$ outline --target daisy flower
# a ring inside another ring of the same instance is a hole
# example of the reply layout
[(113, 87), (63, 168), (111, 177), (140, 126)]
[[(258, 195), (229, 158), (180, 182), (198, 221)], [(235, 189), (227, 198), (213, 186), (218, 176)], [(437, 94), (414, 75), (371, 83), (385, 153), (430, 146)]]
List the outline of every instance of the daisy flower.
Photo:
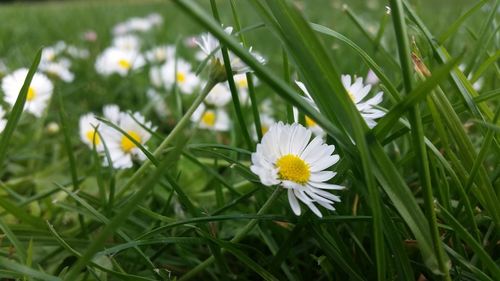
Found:
[[(44, 75), (38, 72), (34, 74), (30, 87), (29, 86), (24, 109), (31, 113), (37, 117), (41, 117), (42, 114), (47, 106), (53, 91), (53, 83)], [(14, 106), (20, 91), (28, 73), (28, 69), (24, 68), (21, 68), (8, 75), (2, 79), (2, 89), (4, 93), (4, 100), (12, 106)]]
[(146, 93), (146, 94), (156, 113), (160, 118), (166, 118), (169, 112), (163, 96), (158, 92), (155, 89), (149, 88)]
[(100, 136), (97, 132), (97, 130), (100, 130), (102, 136), (102, 131), (103, 127), (100, 121), (96, 119), (93, 113), (88, 113), (81, 116), (79, 120), (80, 137), (83, 143), (85, 143), (91, 149), (93, 149), (95, 144), (96, 151), (103, 151), (103, 144)]
[(224, 109), (218, 108), (216, 109), (212, 108), (208, 108), (203, 102), (194, 112), (191, 117), (191, 121), (197, 123), (200, 128), (204, 129), (208, 129), (216, 131), (227, 131), (230, 129), (231, 123), (230, 119), (227, 113)]
[(105, 50), (97, 59), (95, 65), (96, 71), (100, 74), (106, 76), (116, 73), (122, 76), (126, 76), (131, 70), (135, 70), (143, 66), (145, 62), (143, 57), (138, 53), (134, 51), (127, 51), (114, 47), (110, 47)]
[[(325, 135), (325, 131), (311, 118), (309, 116), (305, 116), (305, 124), (307, 128), (311, 130), (314, 134), (314, 135), (323, 137)], [(295, 81), (297, 86), (299, 87), (304, 94), (305, 95), (304, 99), (312, 106), (317, 110), (319, 110), (318, 109), (307, 89), (303, 83), (299, 81)], [(296, 107), (294, 107), (293, 110), (294, 116), (294, 118), (297, 122), (299, 119), (299, 113)]]
[(4, 119), (6, 113), (2, 107), (0, 107), (0, 133), (4, 130), (6, 125), (7, 121), (8, 120)]
[(185, 94), (192, 94), (196, 87), (200, 84), (200, 80), (196, 75), (191, 69), (191, 65), (187, 62), (181, 59), (177, 59), (177, 61), (173, 60), (169, 61), (161, 67), (161, 77), (166, 88), (171, 89), (175, 83), (181, 92)]
[(112, 42), (112, 45), (117, 48), (120, 49), (127, 51), (138, 51), (140, 48), (141, 43), (139, 38), (138, 37), (134, 35), (129, 34), (127, 35), (123, 35), (115, 37)]
[(50, 76), (52, 76), (56, 77), (61, 80), (68, 83), (72, 82), (74, 79), (74, 75), (69, 69), (69, 65), (63, 60), (59, 60), (61, 61), (53, 61), (44, 63), (39, 66), (40, 70), (41, 70)]
[[(110, 164), (117, 169), (123, 169), (133, 167), (133, 158), (142, 161), (146, 160), (146, 155), (126, 136), (114, 129), (108, 127), (104, 132), (106, 143), (112, 163)], [(152, 128), (152, 124), (146, 121), (144, 116), (137, 112), (132, 115), (122, 112), (119, 115), (119, 119), (117, 125), (136, 141), (143, 145), (150, 139), (151, 135), (143, 126), (148, 128)], [(107, 159), (105, 159), (105, 165), (108, 165)]]
[[(211, 71), (211, 75), (213, 75), (217, 81), (223, 81), (227, 80), (227, 75), (225, 72), (224, 63), (219, 41), (214, 36), (209, 33), (206, 33), (199, 38), (196, 42), (205, 55), (204, 60), (208, 57), (213, 56), (211, 59), (211, 63), (213, 68)], [(240, 58), (236, 56), (231, 52), (229, 52), (229, 58), (231, 63), (232, 75), (240, 73), (245, 73), (250, 71), (250, 69)], [(252, 47), (249, 50), (259, 62), (264, 63), (265, 61), (263, 57), (259, 55), (252, 52)], [(228, 27), (223, 30), (228, 34), (231, 34), (233, 29), (232, 27)]]
[(228, 104), (232, 97), (231, 94), (229, 87), (227, 83), (219, 83), (214, 86), (205, 99), (204, 102), (209, 105), (217, 107), (222, 107)]
[(103, 107), (103, 114), (106, 119), (111, 122), (115, 124), (118, 124), (120, 121), (121, 112), (118, 106), (119, 105), (111, 104)]
[[(235, 84), (238, 90), (239, 98), (242, 104), (248, 104), (250, 99), (249, 98), (248, 87), (248, 83), (247, 79), (246, 74), (237, 74), (233, 76)], [(253, 82), (254, 86), (256, 86), (258, 81), (256, 77), (254, 77)]]
[(170, 45), (163, 45), (161, 46), (157, 46), (151, 49), (145, 53), (145, 56), (148, 61), (152, 63), (164, 63), (162, 62), (173, 60), (175, 57), (175, 47)]
[(336, 210), (333, 206), (334, 202), (340, 202), (340, 198), (325, 190), (342, 190), (343, 186), (327, 183), (331, 179), (337, 174), (326, 169), (338, 162), (340, 157), (333, 153), (336, 147), (324, 143), (322, 137), (316, 137), (310, 142), (312, 131), (297, 123), (289, 125), (280, 122), (273, 125), (257, 145), (256, 152), (252, 153), (252, 164), (250, 168), (252, 172), (259, 176), (261, 183), (267, 186), (279, 185), (287, 190), (289, 203), (295, 215), (301, 215), (300, 200), (319, 217), (323, 216), (315, 204), (330, 210)]
[(341, 77), (342, 83), (355, 105), (367, 124), (369, 128), (375, 127), (376, 123), (375, 119), (379, 118), (385, 115), (385, 112), (381, 110), (376, 108), (383, 100), (383, 92), (376, 93), (374, 97), (370, 98), (367, 100), (363, 101), (371, 90), (371, 85), (363, 85), (363, 78), (359, 77), (351, 84), (352, 78), (348, 75), (342, 75)]
[(369, 69), (368, 73), (367, 73), (365, 82), (368, 84), (373, 85), (374, 85), (378, 84), (380, 80), (379, 79), (378, 77), (372, 69)]
[[(273, 126), (276, 122), (276, 120), (272, 117), (269, 115), (265, 113), (261, 113), (263, 114), (260, 114), (260, 119), (262, 135), (265, 135), (269, 130), (269, 128)], [(254, 140), (258, 140), (258, 135), (254, 125), (252, 128), (252, 135), (254, 139)]]

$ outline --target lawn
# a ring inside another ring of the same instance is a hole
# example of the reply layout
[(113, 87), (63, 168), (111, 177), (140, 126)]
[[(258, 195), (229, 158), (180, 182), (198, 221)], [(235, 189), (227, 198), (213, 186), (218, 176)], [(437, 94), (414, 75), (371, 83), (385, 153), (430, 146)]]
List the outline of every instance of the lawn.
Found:
[(0, 5), (0, 280), (442, 280), (500, 280), (500, 127), (499, 0), (449, 1), (414, 0), (366, 1), (217, 0), (75, 1), (16, 2)]

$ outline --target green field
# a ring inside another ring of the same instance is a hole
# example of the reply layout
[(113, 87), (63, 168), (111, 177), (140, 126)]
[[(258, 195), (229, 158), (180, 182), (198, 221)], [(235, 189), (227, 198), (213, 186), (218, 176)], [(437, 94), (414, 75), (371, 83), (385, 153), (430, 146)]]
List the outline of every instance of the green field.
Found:
[[(18, 1), (0, 6), (0, 280), (447, 280), (500, 280), (500, 63), (500, 0), (433, 1), (429, 0), (351, 1), (322, 0), (100, 1)], [(203, 54), (193, 40), (206, 47), (200, 36), (212, 31), (216, 47)], [(166, 53), (147, 53), (154, 47), (170, 45)], [(224, 33), (218, 22), (233, 27), (232, 35)], [(127, 22), (120, 37), (115, 26)], [(64, 82), (64, 74), (75, 77)], [(109, 110), (112, 103), (120, 112)]]

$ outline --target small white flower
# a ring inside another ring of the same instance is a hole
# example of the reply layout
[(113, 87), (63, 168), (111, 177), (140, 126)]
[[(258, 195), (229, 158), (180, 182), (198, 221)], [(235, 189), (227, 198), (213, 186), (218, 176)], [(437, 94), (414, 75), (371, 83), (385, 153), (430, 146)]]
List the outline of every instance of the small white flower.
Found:
[(337, 174), (326, 169), (338, 162), (340, 157), (334, 153), (335, 147), (324, 143), (322, 137), (316, 137), (310, 142), (312, 132), (296, 122), (290, 125), (279, 122), (272, 126), (262, 139), (261, 143), (257, 144), (256, 152), (252, 154), (252, 160), (251, 171), (258, 175), (262, 184), (269, 186), (279, 185), (287, 189), (289, 204), (296, 215), (302, 214), (298, 199), (306, 205), (318, 216), (323, 217), (315, 203), (327, 209), (334, 210), (333, 204), (340, 201), (339, 197), (325, 190), (342, 190), (344, 186), (326, 183)]
[[(260, 115), (260, 119), (262, 135), (265, 135), (269, 130), (276, 122), (276, 120), (268, 114), (263, 113), (261, 114)], [(254, 125), (252, 128), (252, 135), (254, 139), (254, 140), (258, 140), (258, 135)]]
[[(325, 132), (313, 119), (306, 115), (305, 118), (305, 123), (306, 127), (312, 131), (316, 136), (321, 136), (321, 137), (325, 136)], [(299, 81), (295, 81), (297, 85), (305, 95), (304, 99), (312, 106), (317, 110), (319, 110), (318, 109), (307, 89), (303, 83)], [(299, 113), (296, 107), (293, 108), (294, 118), (296, 122), (299, 120)]]
[(97, 132), (99, 130), (100, 133), (103, 134), (103, 127), (100, 121), (96, 119), (93, 113), (88, 113), (81, 116), (79, 120), (80, 136), (82, 142), (86, 144), (92, 150), (95, 144), (96, 151), (103, 151), (103, 143), (100, 136)]
[[(235, 84), (236, 88), (237, 86), (239, 98), (241, 103), (245, 105), (249, 103), (249, 96), (248, 87), (249, 87), (247, 79), (246, 74), (237, 74), (233, 76)], [(255, 87), (258, 83), (258, 81), (256, 77), (255, 76), (253, 80), (253, 84)]]
[[(44, 75), (38, 72), (34, 74), (31, 84), (29, 86), (24, 109), (31, 113), (37, 117), (41, 117), (51, 97), (53, 90), (53, 83)], [(4, 93), (4, 100), (12, 106), (14, 106), (26, 77), (28, 73), (28, 69), (22, 68), (3, 78), (2, 83), (2, 89)]]
[(371, 85), (363, 85), (363, 78), (359, 77), (351, 85), (351, 76), (347, 75), (342, 75), (341, 79), (343, 85), (362, 116), (369, 127), (372, 128), (377, 124), (375, 119), (379, 118), (385, 115), (385, 112), (375, 107), (383, 101), (383, 92), (379, 92), (375, 94), (375, 96), (365, 101), (363, 101), (371, 90)]
[(229, 87), (226, 83), (219, 83), (214, 86), (205, 99), (205, 103), (216, 107), (222, 107), (228, 104), (232, 97), (231, 94)]
[(103, 116), (109, 121), (115, 124), (117, 124), (121, 121), (120, 120), (121, 113), (119, 108), (118, 105), (112, 104), (108, 104), (110, 105), (105, 105), (103, 108)]
[(60, 79), (65, 82), (69, 83), (73, 81), (74, 79), (74, 74), (69, 70), (68, 65), (64, 60), (60, 60), (62, 61), (53, 61), (44, 63), (39, 66), (40, 70), (41, 70), (47, 74), (52, 75)]
[(169, 61), (161, 67), (161, 77), (163, 80), (166, 89), (171, 89), (175, 82), (181, 93), (186, 94), (192, 94), (197, 86), (200, 84), (200, 80), (196, 75), (191, 69), (191, 65), (187, 62), (181, 59), (177, 59), (177, 61), (173, 60)]
[(126, 76), (130, 71), (135, 70), (141, 67), (145, 64), (144, 58), (140, 54), (135, 51), (127, 51), (114, 47), (106, 48), (103, 53), (97, 58), (95, 65), (96, 71), (101, 74), (107, 76), (112, 74), (117, 73), (122, 76)]
[(197, 123), (200, 128), (213, 130), (216, 131), (227, 131), (230, 129), (231, 123), (230, 119), (228, 115), (224, 109), (218, 108), (219, 109), (208, 108), (202, 103), (195, 111), (191, 117), (191, 121)]
[(140, 40), (137, 36), (129, 34), (128, 35), (124, 35), (118, 36), (113, 39), (112, 45), (117, 48), (127, 51), (138, 51), (140, 48), (141, 42)]
[(365, 81), (367, 84), (374, 85), (379, 83), (379, 79), (377, 75), (370, 69), (367, 74)]
[(148, 15), (147, 14), (146, 19), (154, 26), (161, 26), (163, 23), (163, 17), (158, 13), (152, 13)]
[(2, 107), (0, 107), (0, 133), (4, 131), (7, 121), (8, 120), (4, 119), (6, 113)]
[[(218, 68), (217, 73), (221, 72), (225, 73), (223, 58), (222, 53), (220, 49), (220, 44), (218, 40), (214, 36), (209, 33), (207, 33), (203, 35), (196, 41), (205, 55), (205, 59), (209, 56), (213, 56), (211, 60), (212, 65)], [(231, 67), (234, 74), (249, 72), (250, 68), (238, 57), (231, 52), (229, 52), (229, 58), (231, 63)], [(265, 63), (264, 58), (258, 54), (252, 53), (252, 48), (248, 49), (260, 63)], [(223, 30), (228, 34), (231, 34), (233, 29), (232, 27), (228, 27)], [(218, 80), (224, 81), (227, 79), (227, 75), (221, 75), (225, 77), (216, 77), (220, 79)]]
[(175, 58), (175, 50), (176, 52), (175, 46), (167, 45), (163, 45), (161, 46), (157, 46), (151, 49), (145, 53), (145, 56), (148, 61), (154, 63), (161, 63), (167, 61), (174, 60)]
[[(146, 160), (146, 155), (127, 137), (116, 130), (108, 127), (104, 132), (105, 139), (107, 148), (108, 148), (113, 167), (117, 169), (123, 169), (133, 167), (133, 158), (142, 161)], [(143, 126), (152, 129), (152, 124), (146, 121), (144, 116), (137, 112), (133, 114), (133, 119), (130, 114), (121, 112), (119, 115), (119, 119), (116, 125), (129, 134), (131, 138), (143, 145), (150, 139), (151, 135)], [(104, 163), (104, 165), (108, 164), (106, 157)]]
[(67, 50), (66, 50), (69, 55), (74, 58), (80, 59), (84, 59), (89, 57), (90, 55), (90, 51), (84, 48), (80, 48), (76, 46), (72, 45), (68, 45)]
[(150, 88), (149, 88), (146, 93), (150, 103), (152, 104), (156, 113), (159, 117), (164, 118), (168, 115), (169, 111), (165, 102), (165, 100), (163, 96), (154, 89)]

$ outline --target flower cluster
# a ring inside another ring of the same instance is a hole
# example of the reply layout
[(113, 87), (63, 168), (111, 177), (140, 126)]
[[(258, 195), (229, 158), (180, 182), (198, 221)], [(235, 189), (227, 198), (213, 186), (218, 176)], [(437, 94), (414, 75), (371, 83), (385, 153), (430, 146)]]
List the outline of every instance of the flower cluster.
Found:
[[(123, 169), (133, 167), (133, 160), (144, 161), (146, 156), (135, 142), (144, 146), (151, 137), (150, 131), (154, 129), (151, 122), (146, 121), (145, 117), (137, 112), (133, 113), (121, 112), (117, 105), (108, 105), (103, 108), (104, 118), (115, 125), (128, 134), (128, 136), (116, 129), (97, 119), (93, 113), (88, 113), (81, 116), (79, 123), (81, 141), (98, 152), (108, 151), (112, 167), (116, 169)], [(108, 159), (104, 156), (104, 164), (109, 165)]]

